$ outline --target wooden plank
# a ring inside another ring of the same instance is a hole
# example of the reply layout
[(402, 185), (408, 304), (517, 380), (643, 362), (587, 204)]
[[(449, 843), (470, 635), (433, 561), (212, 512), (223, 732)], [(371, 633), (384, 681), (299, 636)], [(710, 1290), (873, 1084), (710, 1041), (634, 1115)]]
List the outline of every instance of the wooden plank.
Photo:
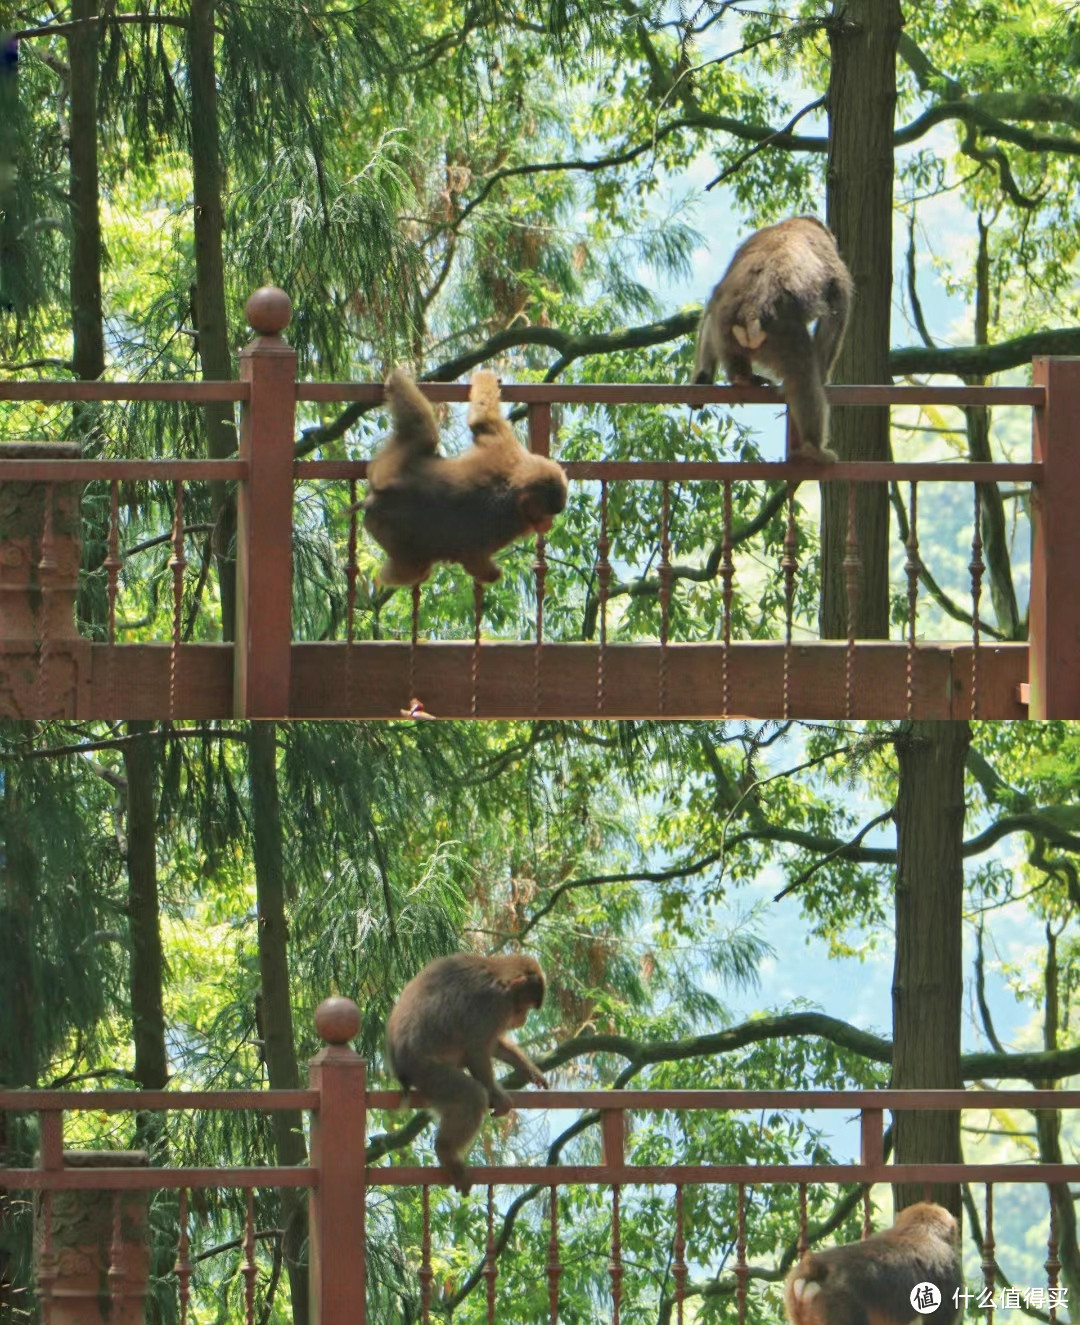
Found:
[(236, 480), (246, 478), (248, 470), (246, 463), (239, 460), (190, 460), (170, 459), (148, 460), (4, 460), (0, 468), (0, 482), (33, 481), (50, 482), (68, 480), (83, 482), (114, 479), (132, 481), (159, 479), (190, 481), (201, 480)]
[[(659, 671), (661, 651), (656, 644), (610, 645), (604, 657), (603, 710), (597, 706), (599, 647), (592, 644), (545, 644), (539, 652), (541, 711), (536, 706), (537, 648), (529, 643), (483, 643), (477, 670), (476, 716), (484, 718), (710, 718), (743, 715), (761, 718), (784, 716), (782, 642), (733, 644), (728, 661), (729, 713), (724, 714), (722, 644), (671, 644), (666, 651), (668, 707), (660, 709)], [(408, 705), (410, 666), (417, 694), (430, 714), (444, 719), (472, 716), (473, 645), (467, 641), (419, 644), (411, 661), (409, 643), (379, 641), (348, 646), (342, 643), (294, 644), (290, 712), (293, 717), (394, 718)], [(829, 720), (844, 712), (846, 644), (839, 641), (794, 645), (790, 662), (789, 715)], [(857, 718), (901, 718), (907, 714), (907, 648), (900, 642), (869, 642), (856, 645), (853, 716)], [(919, 646), (912, 664), (914, 715), (946, 719), (953, 716), (961, 677), (970, 675), (969, 644)], [(1027, 670), (1027, 646), (1020, 642), (982, 650), (980, 715), (987, 718), (1022, 717), (1015, 693)]]
[(227, 381), (182, 382), (174, 381), (108, 382), (60, 382), (0, 381), (0, 400), (63, 401), (147, 400), (208, 402), (217, 401), (242, 401), (248, 399), (248, 387), (241, 382)]
[(1031, 644), (1029, 707), (1031, 718), (1080, 718), (1080, 593), (1076, 592), (1077, 568), (1080, 563), (1080, 478), (1080, 358), (1060, 359), (1037, 358), (1033, 365), (1034, 381), (1047, 389), (1046, 408), (1035, 412), (1033, 426), (1033, 455), (1046, 466), (1044, 478), (1032, 493), (1032, 549), (1029, 633)]
[[(588, 405), (648, 404), (663, 405), (745, 404), (780, 404), (784, 399), (777, 388), (711, 385), (603, 383), (584, 384), (558, 383), (500, 383), (501, 398), (508, 403), (568, 403)], [(825, 388), (830, 402), (837, 405), (965, 405), (969, 404), (1042, 406), (1045, 396), (1042, 386), (998, 386), (964, 387), (871, 385), (835, 385)], [(375, 404), (382, 402), (385, 388), (379, 383), (298, 383), (297, 400), (323, 402), (346, 401)], [(468, 384), (420, 381), (423, 392), (432, 402), (463, 402), (468, 400)]]
[[(169, 713), (171, 651), (169, 643), (127, 644), (113, 647), (98, 643), (91, 645), (91, 683), (86, 716), (99, 719), (156, 719)], [(182, 645), (179, 650), (175, 718), (192, 719), (226, 718), (233, 714), (233, 645), (220, 643)]]

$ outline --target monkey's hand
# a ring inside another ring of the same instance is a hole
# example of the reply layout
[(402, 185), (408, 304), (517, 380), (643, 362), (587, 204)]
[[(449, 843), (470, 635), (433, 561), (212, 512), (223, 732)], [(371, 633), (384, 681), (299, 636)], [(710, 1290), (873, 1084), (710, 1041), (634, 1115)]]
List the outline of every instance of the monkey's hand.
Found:
[(542, 1073), (533, 1066), (529, 1076), (530, 1081), (535, 1085), (546, 1090), (550, 1088), (549, 1083)]

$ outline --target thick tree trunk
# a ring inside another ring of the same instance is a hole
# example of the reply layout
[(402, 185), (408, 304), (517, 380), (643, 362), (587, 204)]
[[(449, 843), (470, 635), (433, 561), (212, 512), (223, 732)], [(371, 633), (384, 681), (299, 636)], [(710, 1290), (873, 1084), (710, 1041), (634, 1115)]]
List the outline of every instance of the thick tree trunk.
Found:
[(127, 724), (128, 741), (123, 748), (127, 789), (127, 840), (128, 906), (131, 941), (130, 972), (135, 1081), (139, 1088), (159, 1090), (167, 1086), (168, 1075), (163, 994), (164, 959), (160, 928), (155, 833), (156, 742), (152, 722), (131, 722)]
[(98, 46), (97, 0), (73, 0), (71, 12), (72, 26), (68, 41), (70, 72), (70, 205), (72, 224), (70, 282), (73, 334), (73, 366), (77, 378), (94, 381), (102, 375), (105, 361), (101, 285), (101, 232), (99, 206), (97, 74)]
[[(282, 835), (276, 763), (276, 725), (272, 722), (252, 722), (249, 737), (249, 780), (251, 797), (258, 914), (258, 947), (262, 1002), (263, 1044), (269, 1082), (272, 1089), (298, 1089), (300, 1084), (293, 1032), (289, 982)], [(299, 1189), (284, 1189), (281, 1194), (282, 1224), (285, 1230), (284, 1255), (289, 1276), (294, 1325), (308, 1325), (308, 1268), (301, 1258), (307, 1232), (306, 1209)], [(273, 1117), (277, 1161), (281, 1166), (305, 1163), (306, 1151), (300, 1112), (274, 1112)]]
[[(903, 725), (896, 741), (898, 765), (897, 826), (898, 857), (895, 896), (895, 959), (893, 983), (893, 1063), (891, 1085), (899, 1089), (963, 1089), (960, 1061), (963, 980), (962, 949), (964, 771), (971, 730), (966, 722), (921, 721)], [(954, 1113), (914, 1112), (895, 1115), (895, 1159), (897, 1163), (959, 1163), (961, 1158), (959, 1117)], [(959, 1217), (961, 1207), (959, 1186), (940, 1184), (932, 1196)], [(923, 1199), (923, 1184), (895, 1184), (894, 1197), (897, 1209)]]
[[(222, 195), (224, 184), (220, 155), (216, 72), (214, 60), (214, 25), (216, 0), (191, 0), (189, 20), (189, 74), (191, 93), (191, 149), (193, 185), (196, 288), (193, 309), (203, 380), (229, 380), (233, 374), (228, 338), (223, 257), (224, 220)], [(236, 570), (234, 544), (236, 528), (235, 499), (224, 482), (211, 483), (211, 498), (215, 523), (214, 546), (220, 583), (223, 635), (226, 640), (234, 638)], [(209, 458), (221, 459), (234, 454), (238, 444), (231, 406), (211, 403), (203, 408)]]
[[(896, 50), (902, 23), (899, 0), (834, 0), (830, 29), (831, 69), (828, 97), (829, 151), (827, 174), (827, 219), (855, 281), (856, 293), (849, 328), (833, 378), (852, 383), (890, 383), (889, 365), (892, 265), (893, 148)], [(857, 637), (884, 638), (888, 636), (888, 494), (886, 486), (859, 484), (856, 502), (856, 526), (863, 569), (854, 622)], [(819, 627), (822, 637), (843, 638), (848, 630), (848, 608), (843, 571), (847, 526), (847, 485), (823, 484), (821, 521), (822, 589)], [(833, 411), (830, 427), (831, 442), (842, 460), (889, 460), (890, 454), (888, 407), (854, 407)]]

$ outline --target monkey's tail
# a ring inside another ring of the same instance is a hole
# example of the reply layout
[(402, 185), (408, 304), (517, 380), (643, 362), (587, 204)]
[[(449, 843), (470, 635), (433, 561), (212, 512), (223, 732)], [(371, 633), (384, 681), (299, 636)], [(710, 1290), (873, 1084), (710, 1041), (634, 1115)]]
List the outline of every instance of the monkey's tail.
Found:
[(470, 428), (474, 433), (489, 429), (502, 422), (500, 408), (501, 397), (498, 379), (495, 373), (489, 370), (479, 370), (471, 377), (470, 396), (470, 404), (467, 421)]
[(438, 425), (431, 404), (419, 389), (413, 378), (401, 368), (395, 368), (390, 374), (385, 385), (386, 397), (393, 419), (395, 432), (400, 443), (418, 451), (436, 451), (439, 443)]

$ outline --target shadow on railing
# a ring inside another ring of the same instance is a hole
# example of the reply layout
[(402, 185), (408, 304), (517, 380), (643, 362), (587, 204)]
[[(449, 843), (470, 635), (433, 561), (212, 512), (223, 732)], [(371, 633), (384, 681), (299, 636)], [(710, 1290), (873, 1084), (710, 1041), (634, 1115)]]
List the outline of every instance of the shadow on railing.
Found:
[[(994, 1192), (1037, 1184), (1050, 1190), (1045, 1292), (1060, 1295), (1061, 1254), (1054, 1196), (1080, 1180), (1080, 1164), (1003, 1163), (889, 1164), (883, 1111), (1076, 1110), (1080, 1093), (1039, 1090), (903, 1091), (554, 1090), (511, 1094), (518, 1110), (570, 1110), (580, 1115), (575, 1134), (598, 1127), (603, 1149), (598, 1162), (474, 1166), (468, 1176), (486, 1193), (465, 1203), (452, 1225), (463, 1240), (435, 1293), (433, 1259), (450, 1264), (432, 1243), (431, 1190), (446, 1183), (442, 1169), (369, 1162), (377, 1153), (384, 1160), (395, 1141), (367, 1136), (367, 1111), (396, 1106), (398, 1091), (366, 1091), (364, 1063), (346, 1044), (360, 1024), (356, 1006), (337, 998), (321, 1005), (316, 1021), (327, 1044), (311, 1064), (308, 1091), (0, 1091), (2, 1114), (37, 1116), (37, 1163), (27, 1167), (0, 1166), (0, 1247), (34, 1243), (34, 1261), (13, 1274), (17, 1261), (0, 1262), (0, 1309), (27, 1311), (36, 1297), (44, 1321), (88, 1321), (79, 1304), (110, 1298), (116, 1321), (142, 1321), (151, 1260), (151, 1228), (173, 1263), (180, 1324), (186, 1325), (209, 1290), (197, 1267), (213, 1257), (227, 1256), (238, 1297), (235, 1318), (266, 1319), (281, 1277), (285, 1225), (275, 1201), (305, 1188), (309, 1196), (309, 1260), (312, 1319), (324, 1325), (363, 1325), (369, 1307), (366, 1285), (372, 1275), (366, 1221), (371, 1189), (419, 1189), (419, 1211), (398, 1211), (391, 1224), (422, 1321), (485, 1284), (489, 1320), (526, 1321), (520, 1301), (499, 1297), (500, 1263), (514, 1254), (517, 1235), (545, 1253), (546, 1308), (528, 1318), (558, 1320), (566, 1273), (558, 1207), (571, 1187), (608, 1190), (610, 1203), (607, 1261), (613, 1317), (618, 1320), (624, 1292), (623, 1223), (634, 1218), (642, 1197), (659, 1186), (672, 1189), (664, 1246), (657, 1250), (671, 1271), (664, 1318), (682, 1321), (684, 1304), (705, 1290), (689, 1273), (716, 1255), (715, 1218), (688, 1217), (708, 1189), (707, 1209), (730, 1212), (723, 1263), (735, 1257), (726, 1283), (743, 1325), (749, 1279), (778, 1282), (800, 1252), (830, 1235), (861, 1206), (863, 1235), (870, 1233), (874, 1184), (922, 1183), (924, 1198), (946, 1200), (963, 1183), (972, 1243), (978, 1248), (984, 1296), (1007, 1286), (995, 1252)], [(300, 1167), (148, 1167), (145, 1152), (64, 1151), (64, 1114), (133, 1115), (147, 1137), (165, 1111), (252, 1113), (305, 1111), (310, 1117), (310, 1163)], [(848, 1163), (756, 1162), (753, 1154), (714, 1164), (638, 1164), (627, 1159), (628, 1116), (698, 1113), (756, 1116), (771, 1134), (782, 1115), (820, 1112), (859, 1114), (859, 1159)], [(754, 1220), (772, 1230), (774, 1270), (756, 1269), (747, 1260), (748, 1245), (763, 1253)], [(779, 1229), (771, 1198), (791, 1185), (798, 1189), (798, 1217)], [(986, 1185), (981, 1212), (969, 1194), (972, 1182)], [(148, 1224), (146, 1203), (151, 1192), (161, 1207)], [(525, 1225), (524, 1209), (533, 1202), (544, 1210)]]
[[(355, 509), (366, 461), (298, 458), (297, 407), (341, 402), (377, 407), (382, 385), (298, 382), (294, 354), (279, 335), (288, 319), (287, 299), (248, 305), (258, 336), (241, 357), (241, 381), (224, 383), (0, 383), (0, 401), (167, 401), (240, 406), (240, 446), (236, 460), (77, 460), (62, 446), (16, 444), (0, 468), (0, 712), (14, 717), (399, 717), (417, 700), (438, 717), (965, 717), (1080, 716), (1080, 602), (1071, 582), (1079, 551), (1080, 462), (1069, 434), (1080, 378), (1077, 360), (1036, 360), (1031, 387), (830, 386), (834, 406), (1016, 405), (1033, 411), (1033, 460), (1022, 463), (779, 463), (697, 460), (562, 460), (572, 487), (565, 545), (540, 539), (509, 556), (510, 598), (475, 592), (458, 567), (412, 594), (375, 591)], [(979, 490), (1004, 482), (1018, 501), (1031, 489), (1032, 541), (1028, 640), (1002, 638), (980, 612), (988, 595)], [(774, 389), (627, 384), (583, 386), (557, 383), (505, 386), (503, 400), (525, 408), (531, 449), (547, 454), (554, 438), (552, 407), (688, 406), (783, 403)], [(820, 641), (811, 618), (817, 593), (801, 566), (816, 554), (801, 542), (793, 490), (800, 483), (813, 502), (819, 486), (842, 485), (848, 515), (843, 566), (848, 638)], [(855, 636), (865, 568), (856, 519), (856, 492), (867, 485), (891, 485), (898, 538), (892, 587), (899, 639), (867, 641)], [(930, 506), (934, 543), (966, 562), (967, 582), (947, 596), (920, 553), (920, 508), (966, 484), (965, 500)], [(235, 566), (236, 643), (221, 641), (214, 564)], [(235, 563), (206, 512), (230, 484), (236, 484)], [(682, 522), (704, 486), (715, 489), (716, 530), (702, 541), (701, 513), (681, 552)], [(95, 515), (89, 573), (78, 579), (79, 498), (88, 483)], [(962, 639), (928, 639), (922, 618), (941, 606), (966, 623)], [(319, 586), (327, 607), (314, 611), (311, 592), (294, 596), (294, 563)], [(425, 383), (433, 402), (464, 402), (467, 385)], [(644, 553), (631, 565), (620, 538), (632, 527)], [(149, 575), (135, 573), (136, 564), (157, 548), (157, 564)]]

